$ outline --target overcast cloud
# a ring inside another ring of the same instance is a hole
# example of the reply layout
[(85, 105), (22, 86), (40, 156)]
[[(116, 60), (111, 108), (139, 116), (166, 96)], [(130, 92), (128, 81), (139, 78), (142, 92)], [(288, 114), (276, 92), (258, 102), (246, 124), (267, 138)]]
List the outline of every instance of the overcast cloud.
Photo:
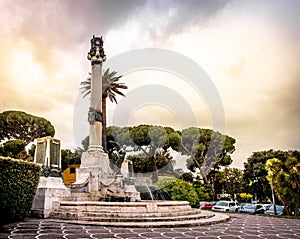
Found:
[[(233, 166), (243, 167), (243, 163), (254, 151), (271, 149), (299, 149), (300, 117), (300, 87), (298, 82), (300, 78), (300, 14), (300, 2), (290, 0), (262, 1), (220, 1), (179, 1), (108, 0), (96, 1), (65, 0), (39, 1), (14, 1), (4, 0), (0, 2), (2, 26), (0, 30), (0, 83), (1, 87), (0, 102), (0, 110), (20, 110), (49, 119), (55, 125), (56, 137), (61, 139), (64, 148), (76, 148), (73, 133), (73, 115), (75, 106), (78, 106), (78, 90), (80, 82), (86, 78), (90, 68), (90, 63), (86, 58), (86, 54), (90, 47), (90, 38), (94, 35), (102, 35), (105, 41), (104, 46), (108, 58), (130, 50), (151, 47), (168, 49), (183, 54), (198, 63), (207, 73), (217, 88), (224, 106), (226, 121), (226, 133), (237, 140)], [(192, 90), (178, 82), (181, 80), (172, 75), (159, 72), (144, 71), (124, 75), (123, 80), (129, 87), (128, 94), (136, 88), (150, 83), (166, 85), (182, 95), (193, 108), (201, 127), (211, 127), (209, 110)], [(132, 125), (144, 122), (180, 127), (173, 113), (161, 107), (148, 105), (133, 112), (129, 121)], [(109, 104), (110, 122), (116, 106)], [(159, 112), (158, 120), (153, 117), (155, 109)]]

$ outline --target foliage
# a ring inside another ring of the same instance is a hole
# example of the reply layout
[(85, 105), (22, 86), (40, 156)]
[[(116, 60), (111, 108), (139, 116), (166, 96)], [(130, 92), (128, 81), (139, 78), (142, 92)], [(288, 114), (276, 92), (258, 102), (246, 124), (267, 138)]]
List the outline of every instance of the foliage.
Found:
[(240, 193), (239, 196), (242, 200), (244, 202), (249, 202), (247, 201), (253, 198), (253, 195), (252, 194), (243, 192), (244, 193)]
[[(143, 154), (140, 154), (136, 155), (130, 155), (126, 158), (134, 163), (133, 164), (133, 168), (135, 173), (146, 173), (153, 172), (153, 167), (151, 162), (147, 156), (148, 155)], [(174, 162), (172, 157), (171, 157), (169, 152), (163, 151), (157, 151), (155, 155), (155, 160), (157, 167), (160, 172), (167, 173), (172, 173), (173, 171), (173, 166)]]
[(10, 140), (4, 143), (3, 146), (0, 146), (0, 155), (7, 157), (16, 158), (21, 158), (21, 154), (25, 155), (27, 154), (25, 148), (26, 144), (24, 141), (20, 140), (16, 139), (18, 140)]
[(181, 134), (181, 144), (179, 150), (182, 154), (187, 155), (191, 159), (187, 165), (190, 170), (195, 171), (196, 168), (198, 168), (202, 177), (203, 181), (207, 184), (209, 183), (207, 176), (209, 172), (213, 169), (217, 169), (221, 166), (225, 166), (229, 165), (232, 161), (230, 154), (234, 153), (235, 147), (235, 139), (229, 136), (214, 131), (210, 129), (205, 129), (193, 127), (189, 127), (191, 128), (184, 129)]
[(267, 160), (265, 166), (268, 173), (267, 178), (271, 186), (275, 191), (277, 196), (282, 203), (285, 207), (286, 212), (290, 215), (297, 215), (300, 202), (300, 155), (298, 151), (298, 153), (294, 152), (295, 156), (289, 155), (285, 161), (275, 158)]
[[(110, 72), (108, 67), (108, 69), (107, 70), (103, 72), (102, 79), (102, 96), (103, 98), (107, 98), (107, 97), (113, 102), (117, 103), (116, 96), (118, 94), (124, 96), (124, 94), (118, 89), (127, 89), (128, 87), (123, 83), (118, 82), (122, 76), (116, 76), (117, 72), (116, 71)], [(79, 88), (82, 90), (83, 98), (90, 94), (91, 92), (91, 74), (90, 72), (88, 78), (84, 81), (83, 81), (79, 84), (83, 87)]]
[(172, 200), (187, 201), (189, 202), (191, 206), (195, 207), (199, 206), (199, 199), (197, 194), (193, 187), (188, 183), (180, 179), (172, 178), (168, 178), (166, 179), (162, 179), (158, 181), (157, 186), (163, 191), (170, 194), (172, 199)]
[(289, 155), (291, 156), (299, 154), (299, 151), (286, 151), (276, 150), (278, 151), (271, 150), (266, 151), (262, 151), (254, 152), (248, 159), (246, 163), (244, 163), (244, 172), (243, 176), (246, 187), (245, 191), (249, 193), (257, 196), (257, 201), (264, 201), (267, 199), (271, 200), (271, 188), (269, 182), (266, 177), (268, 173), (265, 167), (265, 165), (268, 159), (276, 158), (284, 162), (285, 162)]
[(33, 159), (35, 155), (36, 145), (35, 144), (32, 144), (30, 149), (28, 151), (29, 154)]
[(194, 178), (192, 173), (190, 172), (186, 172), (182, 174), (181, 174), (179, 178), (180, 179), (181, 179), (189, 183), (193, 183)]
[(196, 180), (193, 182), (193, 186), (197, 194), (200, 201), (210, 201), (211, 199), (212, 189), (210, 185), (203, 184), (200, 180)]
[(218, 186), (222, 188), (222, 193), (229, 194), (231, 195), (231, 198), (235, 199), (237, 195), (244, 191), (243, 173), (241, 169), (235, 168), (229, 168), (227, 167), (222, 170), (221, 170), (216, 174), (219, 176), (217, 182), (214, 183), (218, 185)]
[(80, 164), (81, 162), (81, 152), (80, 152), (76, 150), (73, 153), (71, 150), (67, 149), (62, 149), (61, 152), (61, 163), (62, 171), (63, 171), (69, 166), (67, 165)]
[[(155, 157), (157, 152), (162, 152), (162, 150), (166, 151), (170, 147), (178, 147), (180, 141), (177, 139), (180, 139), (179, 134), (173, 129), (169, 127), (156, 126), (148, 125), (138, 125), (140, 126), (128, 127), (122, 127), (124, 128), (116, 127), (112, 127), (108, 128), (108, 138), (116, 142), (121, 145), (126, 145), (124, 146), (130, 147), (136, 152), (142, 152), (145, 156), (145, 158), (148, 158), (151, 163), (152, 170), (153, 174), (153, 182), (157, 182), (158, 178), (158, 166)], [(165, 155), (159, 160), (165, 160)]]
[(26, 145), (33, 141), (34, 139), (47, 136), (54, 136), (55, 132), (53, 125), (47, 120), (43, 118), (31, 115), (24, 112), (18, 111), (6, 111), (1, 113), (0, 114), (0, 141), (5, 140), (17, 139), (22, 140), (26, 143)]
[(125, 145), (129, 147), (131, 146), (135, 146), (131, 139), (129, 132), (131, 129), (131, 127), (123, 127), (111, 126), (107, 128), (107, 141), (113, 141), (118, 143), (121, 145)]
[(23, 220), (29, 214), (37, 186), (38, 185), (41, 168), (37, 164), (9, 158), (0, 157), (0, 215), (2, 215), (0, 220), (0, 224), (3, 224), (15, 221)]

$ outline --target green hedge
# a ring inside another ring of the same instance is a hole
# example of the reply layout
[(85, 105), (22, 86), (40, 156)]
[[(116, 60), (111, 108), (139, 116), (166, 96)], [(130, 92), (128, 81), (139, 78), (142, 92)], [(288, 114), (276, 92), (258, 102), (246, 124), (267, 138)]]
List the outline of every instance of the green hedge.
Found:
[(23, 220), (29, 214), (35, 194), (38, 183), (41, 170), (40, 166), (34, 163), (3, 157), (0, 156), (0, 221), (0, 225), (2, 225), (11, 222)]
[(199, 207), (199, 199), (197, 194), (193, 187), (188, 183), (180, 179), (174, 178), (166, 178), (158, 181), (157, 185), (161, 190), (162, 191), (170, 194), (172, 199), (172, 200), (187, 201), (189, 202), (192, 207)]

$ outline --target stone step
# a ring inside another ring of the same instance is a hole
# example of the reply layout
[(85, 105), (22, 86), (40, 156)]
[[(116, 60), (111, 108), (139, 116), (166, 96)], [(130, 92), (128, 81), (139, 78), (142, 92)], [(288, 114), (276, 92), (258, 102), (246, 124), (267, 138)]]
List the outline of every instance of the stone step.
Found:
[[(201, 226), (214, 224), (228, 221), (230, 219), (228, 215), (224, 213), (220, 213), (204, 212), (202, 213), (205, 214), (209, 217), (205, 218), (202, 218), (193, 220), (175, 221), (163, 221), (141, 222), (137, 222), (139, 221), (131, 222), (117, 222), (97, 221), (93, 221), (73, 220), (69, 220), (67, 221), (68, 223), (84, 225), (94, 225), (112, 227), (121, 227), (140, 228), (144, 228), (148, 227), (152, 228), (157, 227), (155, 228), (162, 227), (186, 227)], [(67, 222), (64, 220), (54, 220), (57, 222)]]
[(201, 210), (200, 209), (196, 209), (180, 211), (160, 212), (151, 212), (147, 213), (143, 212), (139, 213), (135, 212), (115, 212), (107, 210), (108, 211), (100, 211), (94, 210), (96, 211), (88, 210), (77, 210), (74, 208), (67, 208), (69, 209), (63, 208), (58, 209), (54, 212), (59, 213), (73, 213), (82, 215), (85, 214), (92, 216), (92, 215), (100, 217), (121, 217), (125, 215), (132, 218), (139, 217), (162, 217), (177, 216), (181, 216), (193, 214), (200, 214)]
[(149, 201), (135, 202), (103, 202), (81, 201), (65, 201), (60, 203), (58, 210), (60, 212), (92, 212), (112, 214), (137, 213), (141, 214), (145, 213), (149, 214), (150, 213), (169, 213), (186, 212), (190, 212), (191, 208), (188, 202), (176, 201), (167, 201), (153, 202)]
[(201, 215), (201, 210), (197, 209), (193, 210), (185, 211), (172, 212), (158, 213), (113, 213), (109, 212), (105, 213), (91, 212), (81, 212), (81, 215), (83, 215), (91, 217), (100, 217), (104, 218), (107, 217), (112, 218), (117, 217), (136, 218), (143, 218), (162, 217), (177, 217), (182, 216), (197, 215)]
[(189, 215), (179, 216), (159, 217), (134, 217), (136, 218), (128, 217), (98, 217), (93, 215), (89, 216), (84, 216), (80, 217), (80, 220), (86, 221), (90, 221), (109, 222), (162, 222), (173, 221), (171, 222), (179, 221), (183, 221), (203, 219), (209, 218), (214, 216), (214, 214), (208, 215), (196, 214), (193, 214)]
[(130, 227), (171, 227), (201, 225), (216, 223), (226, 220), (229, 218), (226, 214), (220, 214), (213, 212), (204, 212), (199, 209), (192, 209), (188, 202), (176, 201), (163, 201), (119, 202), (110, 202), (88, 201), (84, 202), (74, 201), (65, 201), (59, 203), (57, 209), (50, 214), (50, 218), (60, 219), (75, 223), (107, 226)]
[(160, 218), (157, 220), (163, 220), (163, 218), (173, 218), (174, 221), (177, 218), (182, 218), (187, 217), (185, 218), (193, 217), (197, 218), (206, 217), (201, 214), (201, 210), (197, 209), (192, 210), (179, 212), (156, 213), (126, 213), (98, 212), (77, 211), (63, 210), (59, 210), (51, 213), (50, 217), (60, 219), (69, 219), (78, 220), (84, 218), (89, 221), (92, 220), (103, 221), (107, 220), (112, 221), (116, 220), (131, 221), (136, 221), (141, 220), (139, 221), (155, 220), (155, 218)]
[(157, 205), (157, 206), (162, 208), (164, 207), (169, 209), (170, 208), (174, 208), (183, 207), (190, 208), (189, 202), (185, 201), (151, 201), (143, 200), (145, 201), (133, 202), (114, 202), (94, 201), (63, 201), (59, 202), (61, 207), (62, 206), (73, 206), (77, 207), (82, 206), (86, 206), (93, 207), (91, 206), (97, 207), (101, 206), (102, 207), (106, 207), (110, 208), (115, 207), (143, 207), (151, 205)]

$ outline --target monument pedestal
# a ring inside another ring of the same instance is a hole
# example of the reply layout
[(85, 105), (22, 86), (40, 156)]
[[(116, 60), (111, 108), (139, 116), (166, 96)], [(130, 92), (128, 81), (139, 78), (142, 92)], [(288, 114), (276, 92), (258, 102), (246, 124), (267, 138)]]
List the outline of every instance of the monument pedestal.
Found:
[(131, 202), (141, 201), (140, 192), (137, 191), (135, 186), (133, 185), (126, 185), (125, 188), (126, 197), (130, 199)]
[[(122, 199), (124, 200), (131, 195), (134, 197), (130, 200), (135, 200), (140, 198), (139, 193), (130, 188), (130, 191), (123, 182), (124, 176), (122, 175), (118, 175), (115, 171), (111, 169), (109, 159), (107, 154), (102, 151), (98, 150), (89, 150), (82, 154), (81, 165), (77, 172), (76, 177), (76, 182), (70, 185), (71, 191), (71, 197), (73, 201), (106, 201), (111, 199), (109, 198)], [(135, 192), (131, 193), (128, 192)]]
[(70, 189), (67, 188), (64, 184), (62, 178), (54, 177), (45, 177), (41, 176), (40, 179), (35, 196), (33, 202), (31, 210), (31, 215), (36, 217), (43, 218), (48, 218), (50, 213), (59, 207), (60, 200), (61, 201), (67, 201), (71, 199), (71, 194)]

